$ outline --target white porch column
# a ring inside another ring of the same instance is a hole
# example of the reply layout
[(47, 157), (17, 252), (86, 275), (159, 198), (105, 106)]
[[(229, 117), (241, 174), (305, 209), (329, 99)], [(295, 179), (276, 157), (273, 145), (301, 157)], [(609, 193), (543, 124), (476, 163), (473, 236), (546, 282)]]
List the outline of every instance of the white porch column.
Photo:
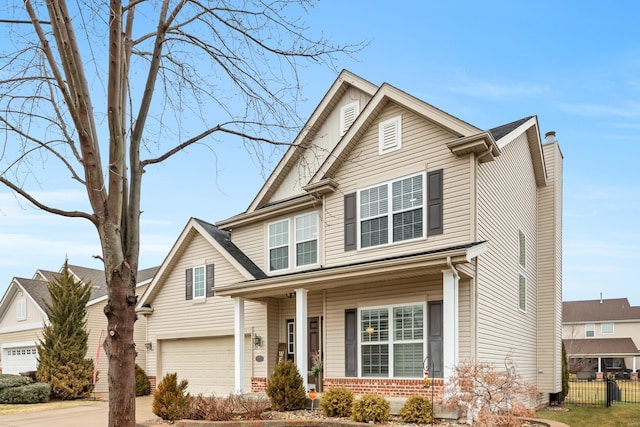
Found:
[(445, 380), (453, 375), (455, 367), (458, 362), (459, 321), (458, 316), (458, 290), (459, 278), (457, 272), (451, 269), (442, 270), (443, 278), (443, 362), (444, 376)]
[(235, 394), (242, 394), (243, 390), (245, 373), (244, 364), (245, 345), (244, 328), (244, 298), (234, 298), (234, 344), (235, 388)]
[(632, 360), (633, 360), (632, 362), (633, 372), (636, 372), (636, 357), (634, 356)]
[(598, 363), (597, 372), (600, 373), (602, 372), (601, 368), (602, 362), (601, 363), (602, 359), (601, 357), (598, 357)]
[(306, 391), (308, 388), (308, 346), (307, 339), (308, 335), (307, 306), (307, 298), (308, 290), (304, 289), (296, 289), (296, 315), (295, 322), (296, 328), (295, 345), (296, 363), (299, 372), (303, 379), (303, 386)]

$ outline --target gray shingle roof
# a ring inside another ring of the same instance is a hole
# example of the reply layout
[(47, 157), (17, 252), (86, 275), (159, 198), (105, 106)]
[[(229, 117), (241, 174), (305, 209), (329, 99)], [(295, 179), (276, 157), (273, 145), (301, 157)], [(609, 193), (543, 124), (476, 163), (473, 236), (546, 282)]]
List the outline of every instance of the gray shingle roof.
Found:
[(256, 279), (263, 279), (268, 277), (254, 262), (231, 241), (230, 233), (220, 229), (216, 226), (207, 222), (196, 218), (192, 218), (200, 225), (236, 260)]
[(568, 355), (612, 355), (616, 354), (625, 355), (635, 355), (640, 353), (637, 347), (631, 338), (594, 338), (592, 339), (569, 339), (563, 340)]
[(636, 320), (640, 321), (640, 306), (630, 306), (629, 302), (627, 298), (620, 298), (616, 299), (610, 299), (579, 301), (569, 301), (563, 302), (563, 323), (584, 322), (618, 321), (621, 320)]
[(490, 129), (489, 130), (495, 141), (497, 141), (511, 132), (530, 119), (535, 116), (530, 116)]

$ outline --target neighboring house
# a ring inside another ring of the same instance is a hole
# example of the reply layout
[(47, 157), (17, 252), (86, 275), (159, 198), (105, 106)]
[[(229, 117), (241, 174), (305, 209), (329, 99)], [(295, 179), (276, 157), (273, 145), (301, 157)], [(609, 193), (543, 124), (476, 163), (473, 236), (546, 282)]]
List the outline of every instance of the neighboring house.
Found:
[[(32, 279), (14, 278), (0, 302), (0, 336), (2, 373), (13, 374), (37, 369), (37, 353), (36, 346), (41, 338), (42, 326), (49, 321), (44, 311), (45, 303), (52, 302), (46, 285), (59, 273), (42, 270), (37, 270)], [(87, 283), (92, 283), (91, 295), (87, 307), (87, 328), (89, 333), (87, 357), (95, 361), (99, 345), (102, 349), (103, 332), (108, 324), (103, 310), (108, 295), (104, 271), (79, 266), (69, 265), (69, 270), (75, 279)], [(136, 362), (146, 370), (146, 319), (142, 318), (136, 322), (135, 331), (138, 355)], [(99, 373), (95, 392), (108, 393), (108, 383), (107, 379), (108, 363), (104, 350), (101, 350), (97, 363)], [(138, 274), (137, 294), (141, 295), (149, 284), (158, 267), (142, 270)]]
[[(154, 348), (149, 352), (148, 374), (158, 379), (171, 371), (188, 380), (190, 393), (223, 394), (264, 390), (268, 377), (279, 359), (295, 360), (307, 387), (347, 386), (357, 393), (371, 391), (391, 397), (425, 393), (422, 379), (427, 369), (438, 392), (459, 361), (493, 362), (499, 370), (511, 356), (519, 373), (542, 393), (541, 401), (561, 391), (561, 270), (562, 154), (552, 131), (543, 146), (535, 115), (488, 130), (477, 128), (386, 83), (378, 86), (343, 70), (245, 212), (214, 224), (190, 218), (138, 305), (141, 313), (148, 316), (148, 339)], [(307, 376), (317, 353), (323, 360), (323, 380)]]
[(630, 306), (628, 298), (608, 299), (602, 299), (595, 300), (563, 302), (563, 337), (569, 361), (569, 370), (580, 378), (600, 378), (607, 372), (616, 374), (623, 377), (631, 377), (631, 373), (640, 368), (638, 361), (640, 357), (640, 306)]

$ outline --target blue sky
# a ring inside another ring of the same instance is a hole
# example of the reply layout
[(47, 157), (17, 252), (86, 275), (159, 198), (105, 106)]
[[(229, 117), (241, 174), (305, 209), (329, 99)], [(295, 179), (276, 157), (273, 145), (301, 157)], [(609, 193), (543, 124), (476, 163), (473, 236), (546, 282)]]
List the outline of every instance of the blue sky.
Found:
[[(469, 1), (361, 2), (327, 1), (318, 4), (305, 19), (314, 35), (322, 33), (337, 42), (371, 41), (355, 60), (340, 57), (336, 68), (345, 68), (376, 84), (389, 83), (484, 130), (530, 115), (538, 115), (541, 131), (555, 130), (564, 155), (563, 279), (565, 300), (607, 298), (628, 297), (632, 304), (640, 305), (640, 295), (633, 270), (640, 262), (640, 6), (640, 2), (569, 2), (547, 1), (527, 2)], [(211, 150), (198, 144), (161, 165), (149, 167), (143, 181), (143, 198), (141, 267), (159, 266), (191, 215), (214, 223), (245, 210), (277, 160), (263, 168), (250, 157), (239, 140), (214, 141)], [(67, 256), (71, 263), (96, 268), (101, 264), (91, 256), (100, 252), (97, 234), (88, 221), (56, 217), (19, 202), (5, 189), (0, 187), (0, 289), (3, 293), (13, 277), (31, 277), (37, 268), (58, 270)], [(82, 206), (85, 195), (67, 179), (45, 165), (34, 165), (34, 172), (40, 177), (37, 196), (61, 208)], [(307, 101), (301, 104), (301, 116), (308, 117), (336, 77), (335, 71), (309, 65), (300, 71), (302, 94)]]

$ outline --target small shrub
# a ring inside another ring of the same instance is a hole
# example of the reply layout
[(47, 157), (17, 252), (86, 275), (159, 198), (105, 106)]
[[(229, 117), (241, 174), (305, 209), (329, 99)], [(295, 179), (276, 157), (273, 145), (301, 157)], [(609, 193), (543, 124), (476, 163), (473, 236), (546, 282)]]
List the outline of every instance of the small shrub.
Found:
[(303, 409), (306, 399), (306, 392), (303, 385), (303, 381), (294, 363), (290, 361), (282, 361), (277, 364), (273, 373), (268, 380), (266, 392), (270, 400), (272, 409), (278, 411), (290, 411), (299, 409)]
[(423, 424), (431, 423), (433, 420), (433, 410), (431, 402), (427, 397), (421, 396), (411, 396), (405, 403), (400, 412), (401, 419), (406, 423)]
[(31, 404), (48, 402), (51, 394), (51, 386), (46, 383), (34, 383), (15, 387), (4, 388), (0, 392), (0, 404)]
[(38, 372), (46, 372), (47, 376), (47, 381), (51, 386), (52, 398), (64, 400), (71, 400), (89, 397), (94, 388), (93, 381), (93, 361), (90, 359), (81, 359), (79, 362), (69, 361), (64, 365), (60, 364), (51, 366)]
[(332, 387), (323, 393), (320, 403), (320, 407), (324, 415), (328, 417), (350, 417), (352, 413), (354, 398), (353, 392), (345, 387)]
[(390, 403), (382, 397), (371, 393), (366, 393), (354, 403), (352, 413), (352, 419), (357, 422), (376, 423), (386, 422), (388, 420), (390, 413)]
[(234, 400), (235, 396), (231, 395), (227, 398), (218, 398), (214, 396), (207, 396), (199, 395), (191, 398), (191, 410), (188, 418), (195, 420), (216, 421), (228, 421), (233, 419), (234, 415)]
[(149, 379), (145, 371), (137, 364), (135, 366), (135, 384), (136, 396), (148, 396), (151, 392), (151, 384)]
[(152, 412), (159, 417), (165, 420), (173, 421), (189, 416), (191, 396), (186, 391), (188, 384), (188, 380), (183, 380), (178, 383), (177, 377), (177, 373), (167, 373), (158, 385), (153, 397), (152, 408)]
[(2, 374), (0, 377), (0, 390), (8, 388), (16, 387), (26, 385), (32, 381), (27, 377), (18, 375), (6, 374)]
[(238, 413), (242, 414), (244, 419), (249, 420), (257, 420), (261, 419), (261, 415), (270, 407), (269, 399), (263, 397), (255, 396), (255, 397), (243, 395), (236, 395), (234, 401)]

